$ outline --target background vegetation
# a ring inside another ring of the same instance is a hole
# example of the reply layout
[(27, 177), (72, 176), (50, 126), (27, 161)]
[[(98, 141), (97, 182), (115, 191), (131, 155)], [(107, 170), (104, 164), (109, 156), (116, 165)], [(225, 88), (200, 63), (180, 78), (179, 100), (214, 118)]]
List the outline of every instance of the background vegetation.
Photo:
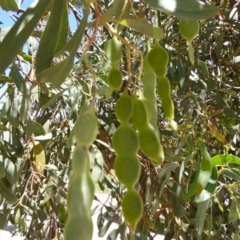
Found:
[[(141, 173), (136, 188), (140, 195), (144, 206), (143, 213), (135, 231), (136, 239), (151, 239), (150, 232), (165, 235), (165, 239), (239, 239), (240, 196), (239, 189), (240, 172), (239, 145), (240, 31), (240, 2), (235, 0), (220, 1), (216, 0), (210, 1), (211, 5), (203, 5), (194, 0), (186, 0), (170, 1), (176, 8), (163, 1), (144, 0), (146, 1), (99, 0), (91, 4), (88, 15), (89, 2), (60, 0), (52, 1), (42, 0), (25, 11), (13, 0), (0, 1), (1, 9), (15, 11), (16, 23), (11, 29), (0, 29), (0, 82), (2, 90), (0, 96), (2, 106), (0, 114), (0, 197), (3, 208), (0, 213), (0, 228), (4, 228), (8, 221), (17, 225), (20, 232), (28, 239), (63, 239), (64, 227), (68, 217), (67, 202), (68, 185), (72, 175), (71, 161), (75, 144), (73, 128), (79, 114), (87, 109), (91, 103), (95, 106), (98, 123), (98, 135), (89, 148), (91, 163), (91, 175), (97, 189), (110, 192), (111, 197), (117, 200), (117, 206), (101, 206), (107, 209), (106, 213), (100, 212), (98, 222), (99, 236), (103, 236), (113, 221), (119, 223), (119, 228), (108, 235), (108, 239), (127, 239), (129, 226), (122, 216), (121, 204), (126, 188), (117, 179), (114, 169), (116, 154), (112, 144), (112, 136), (120, 124), (115, 115), (115, 104), (126, 88), (129, 95), (134, 96), (136, 88), (143, 89), (141, 74), (142, 58), (147, 52), (147, 46), (157, 42), (167, 50), (169, 57), (167, 76), (171, 84), (171, 96), (175, 109), (175, 120), (178, 124), (178, 131), (173, 130), (170, 122), (162, 110), (162, 104), (157, 94), (157, 124), (166, 160), (158, 166), (153, 166), (147, 157), (139, 150), (138, 155), (141, 165)], [(108, 54), (104, 51), (104, 43), (111, 38), (116, 34), (122, 44), (122, 55), (119, 67), (123, 76), (123, 85), (119, 91), (114, 91), (109, 87), (107, 78), (111, 65)], [(189, 60), (188, 44), (179, 31), (179, 22), (181, 18), (200, 20), (199, 33), (192, 42), (194, 53), (193, 61)], [(68, 31), (68, 15), (70, 11), (74, 15), (79, 27), (75, 32)], [(211, 155), (211, 167), (204, 170), (203, 157)], [(201, 182), (199, 175), (208, 180), (202, 190), (198, 191), (196, 186)], [(32, 217), (29, 228), (25, 220), (28, 214)], [(84, 17), (87, 23), (81, 25)]]

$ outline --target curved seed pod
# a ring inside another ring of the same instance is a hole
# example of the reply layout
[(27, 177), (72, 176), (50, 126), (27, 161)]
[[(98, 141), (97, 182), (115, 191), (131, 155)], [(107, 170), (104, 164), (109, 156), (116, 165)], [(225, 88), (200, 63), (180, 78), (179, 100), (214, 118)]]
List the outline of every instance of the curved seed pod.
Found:
[(188, 42), (193, 42), (191, 41), (195, 38), (199, 31), (199, 22), (198, 20), (186, 19), (181, 19), (179, 23), (179, 30), (182, 35)]
[(135, 98), (134, 101), (134, 105), (132, 117), (132, 121), (135, 128), (139, 130), (143, 128), (147, 125), (149, 120), (148, 113), (146, 105), (145, 99), (141, 97), (142, 98)]
[(138, 149), (139, 143), (137, 134), (134, 129), (130, 126), (126, 124), (119, 126), (118, 128), (114, 134), (112, 139), (112, 143), (113, 147), (117, 153), (119, 155), (127, 153), (130, 155), (132, 153), (136, 153)]
[(156, 75), (149, 63), (148, 59), (148, 55), (146, 55), (144, 59), (143, 66), (143, 80), (142, 78), (143, 86), (143, 95), (146, 100), (146, 104), (148, 112), (149, 117), (149, 121), (153, 127), (157, 130), (158, 130), (157, 122), (158, 118), (157, 104), (156, 97), (156, 92), (157, 80)]
[(116, 36), (113, 36), (113, 38), (105, 42), (104, 46), (104, 50), (106, 55), (110, 60), (113, 66), (115, 66), (115, 63), (119, 61), (121, 61), (120, 60), (122, 56), (122, 46), (120, 42), (118, 40)]
[(128, 155), (130, 154), (126, 153), (122, 155), (118, 155), (115, 161), (114, 167), (116, 175), (121, 183), (123, 183), (129, 190), (129, 188), (133, 188), (138, 180), (140, 175), (140, 172), (141, 168), (139, 160), (136, 155), (137, 154)]
[(157, 134), (156, 134), (155, 130), (151, 125), (147, 125), (147, 126), (139, 131), (139, 137), (140, 147), (145, 155), (150, 159), (153, 165), (157, 165), (161, 164), (164, 160), (164, 153), (159, 139)]
[(98, 120), (94, 112), (94, 110), (95, 109), (91, 108), (80, 114), (75, 124), (74, 129), (74, 135), (76, 139), (78, 145), (89, 147), (95, 139), (97, 135), (98, 131)]
[(164, 77), (160, 77), (158, 83), (158, 90), (159, 96), (162, 102), (162, 107), (165, 115), (171, 120), (175, 119), (174, 118), (174, 106), (173, 102), (171, 98), (171, 86), (169, 81), (167, 77), (163, 76)]
[(162, 47), (158, 44), (155, 44), (153, 48), (152, 48), (148, 54), (148, 60), (151, 66), (158, 77), (163, 76), (165, 75), (167, 71), (167, 67), (169, 60), (168, 52)]
[(143, 208), (142, 200), (140, 196), (135, 190), (131, 189), (127, 191), (123, 198), (122, 207), (123, 214), (125, 218), (126, 221), (128, 222), (132, 229), (134, 231), (138, 222), (142, 216)]
[(73, 172), (73, 176), (69, 184), (67, 200), (68, 214), (68, 218), (65, 226), (64, 237), (65, 240), (75, 240), (92, 239), (93, 227), (91, 216), (91, 210), (90, 210), (94, 195), (94, 184), (90, 175), (89, 168), (90, 162), (88, 150), (81, 146), (76, 146), (73, 156), (72, 163)]
[(117, 101), (116, 104), (115, 109), (115, 113), (118, 120), (122, 123), (127, 123), (130, 119), (132, 115), (133, 107), (133, 101), (131, 97), (126, 93), (124, 92)]
[(86, 150), (82, 147), (76, 146), (73, 154), (72, 165), (73, 173), (74, 175), (73, 180), (78, 177), (81, 172), (81, 179), (78, 179), (79, 183), (81, 182), (78, 187), (82, 194), (84, 194), (84, 198), (81, 198), (82, 203), (83, 201), (84, 206), (89, 206), (89, 210), (91, 207), (91, 203), (94, 197), (94, 184), (91, 177), (90, 170), (90, 155), (88, 150)]
[(81, 217), (77, 216), (71, 218), (67, 220), (64, 230), (64, 240), (92, 240), (93, 226), (91, 217), (83, 215)]
[(108, 83), (110, 87), (111, 87), (115, 90), (120, 90), (121, 87), (123, 82), (122, 78), (122, 74), (120, 70), (114, 67), (112, 67), (109, 72), (108, 77)]

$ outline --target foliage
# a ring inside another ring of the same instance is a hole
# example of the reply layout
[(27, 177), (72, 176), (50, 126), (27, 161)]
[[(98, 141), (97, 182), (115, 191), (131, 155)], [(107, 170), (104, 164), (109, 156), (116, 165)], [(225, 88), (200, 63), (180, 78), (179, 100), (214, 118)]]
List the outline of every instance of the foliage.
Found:
[[(117, 201), (116, 207), (102, 204), (98, 220), (99, 236), (104, 236), (113, 221), (117, 221), (120, 227), (109, 234), (108, 239), (135, 237), (139, 239), (152, 239), (152, 233), (165, 235), (165, 239), (238, 239), (240, 211), (239, 192), (240, 166), (239, 149), (239, 63), (240, 59), (239, 16), (239, 2), (234, 0), (224, 1), (211, 1), (211, 5), (200, 3), (195, 0), (177, 0), (113, 1), (103, 0), (93, 1), (41, 0), (34, 3), (25, 11), (19, 10), (15, 0), (0, 1), (1, 9), (15, 11), (17, 22), (9, 29), (0, 29), (0, 82), (1, 86), (0, 139), (0, 198), (3, 209), (0, 213), (0, 228), (4, 227), (8, 221), (12, 222), (27, 239), (63, 239), (65, 229), (65, 239), (73, 239), (71, 235), (73, 229), (81, 233), (83, 229), (89, 229), (85, 235), (75, 234), (76, 239), (91, 239), (90, 207), (93, 197), (93, 181), (96, 188), (110, 191), (111, 197)], [(73, 14), (78, 24), (78, 29), (70, 30), (69, 13)], [(194, 27), (187, 32), (186, 26), (179, 27), (180, 22)], [(29, 225), (24, 221), (29, 214), (31, 218)]]

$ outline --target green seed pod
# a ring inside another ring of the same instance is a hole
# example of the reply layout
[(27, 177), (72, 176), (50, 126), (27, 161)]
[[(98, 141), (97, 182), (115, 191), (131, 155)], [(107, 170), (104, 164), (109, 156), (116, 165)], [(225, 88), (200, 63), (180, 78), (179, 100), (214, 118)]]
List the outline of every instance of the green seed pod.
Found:
[(174, 105), (171, 98), (170, 97), (163, 100), (165, 101), (162, 101), (162, 107), (163, 111), (166, 116), (167, 117), (171, 120), (175, 119), (174, 118)]
[(126, 192), (123, 198), (122, 207), (123, 214), (125, 218), (125, 219), (129, 224), (134, 232), (136, 226), (142, 215), (143, 211), (143, 207), (142, 200), (140, 196), (135, 190), (131, 189)]
[(147, 125), (149, 120), (146, 104), (146, 98), (145, 100), (142, 96), (141, 98), (135, 98), (134, 101), (134, 105), (132, 117), (132, 121), (135, 128), (139, 130), (143, 128)]
[(150, 159), (153, 165), (157, 165), (161, 164), (164, 160), (164, 153), (159, 139), (157, 133), (156, 133), (154, 128), (150, 125), (147, 125), (147, 126), (139, 131), (139, 137), (140, 147), (145, 155)]
[(116, 175), (121, 183), (122, 183), (128, 188), (133, 188), (138, 180), (140, 175), (140, 171), (141, 169), (139, 160), (135, 154), (131, 155), (127, 154), (129, 153), (125, 153), (122, 155), (118, 155), (115, 161), (114, 167)]
[(159, 78), (158, 83), (158, 93), (161, 100), (165, 98), (170, 96), (171, 90), (171, 86), (169, 80), (166, 76), (161, 76), (163, 77)]
[(123, 82), (122, 78), (122, 74), (120, 70), (114, 67), (112, 67), (109, 72), (108, 77), (108, 83), (110, 87), (111, 87), (115, 90), (120, 90)]
[[(90, 240), (92, 239), (93, 231), (93, 225), (91, 217), (83, 215), (80, 217), (76, 216), (72, 218), (68, 219), (70, 218), (68, 217), (64, 230), (64, 239), (67, 240), (85, 240), (89, 239)], [(81, 199), (78, 199), (78, 203), (80, 200)]]
[(174, 105), (170, 95), (171, 91), (171, 86), (169, 81), (167, 77), (163, 76), (164, 77), (160, 77), (158, 83), (158, 90), (159, 96), (162, 102), (162, 107), (165, 115), (171, 120), (175, 119), (174, 118)]
[(106, 55), (110, 60), (113, 66), (115, 66), (115, 63), (119, 61), (120, 61), (122, 54), (122, 46), (120, 42), (118, 40), (116, 36), (113, 36), (113, 38), (105, 42), (104, 47), (105, 53)]
[(156, 94), (157, 80), (156, 75), (154, 71), (150, 65), (148, 60), (148, 56), (147, 54), (144, 58), (143, 67), (143, 76), (142, 80), (143, 84), (143, 93), (145, 100), (148, 112), (149, 117), (149, 121), (153, 127), (157, 130), (158, 128), (157, 124), (158, 118), (157, 101)]
[(133, 107), (133, 101), (131, 97), (126, 93), (124, 92), (117, 101), (116, 104), (115, 109), (115, 113), (118, 120), (122, 123), (127, 123), (130, 119), (132, 115)]
[(75, 124), (74, 131), (74, 135), (76, 139), (78, 145), (89, 147), (95, 139), (97, 135), (98, 131), (98, 120), (94, 112), (94, 110), (95, 109), (91, 108), (80, 114)]
[[(73, 214), (77, 213), (78, 208), (83, 206), (84, 209), (89, 209), (90, 212), (91, 205), (94, 195), (94, 184), (91, 177), (90, 172), (90, 155), (88, 151), (82, 147), (78, 146), (76, 146), (73, 155), (72, 162), (73, 176), (70, 182), (68, 192), (68, 209), (71, 213), (71, 209), (73, 209)], [(81, 204), (79, 203), (79, 199), (81, 199)]]
[(155, 44), (155, 45), (148, 54), (148, 60), (151, 66), (158, 77), (166, 75), (167, 69), (167, 65), (169, 61), (169, 59), (168, 52), (162, 47), (158, 44)]
[(65, 227), (64, 235), (64, 239), (68, 240), (72, 239), (77, 240), (88, 239), (92, 239), (93, 225), (91, 219), (91, 206), (94, 196), (94, 184), (90, 175), (90, 171), (89, 167), (90, 163), (90, 158), (88, 150), (81, 146), (76, 146), (73, 156), (72, 163), (73, 172), (73, 176), (69, 183), (67, 199), (68, 218)]
[(131, 153), (134, 154), (137, 152), (139, 144), (138, 139), (137, 133), (135, 131), (131, 126), (127, 125), (124, 124), (119, 127), (118, 128), (114, 134), (112, 139), (112, 143), (113, 147), (117, 153), (117, 154), (122, 155), (126, 153), (128, 153), (130, 156)]
[(182, 35), (188, 42), (192, 42), (192, 41), (198, 33), (199, 31), (199, 22), (198, 20), (186, 19), (181, 19), (179, 23), (179, 30)]

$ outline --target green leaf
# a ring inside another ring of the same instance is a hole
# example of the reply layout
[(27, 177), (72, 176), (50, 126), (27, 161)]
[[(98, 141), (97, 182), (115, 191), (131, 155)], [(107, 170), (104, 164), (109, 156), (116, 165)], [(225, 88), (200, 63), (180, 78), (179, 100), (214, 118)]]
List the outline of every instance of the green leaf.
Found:
[(36, 57), (36, 73), (38, 74), (47, 68), (51, 66), (54, 55), (57, 52), (65, 45), (67, 41), (68, 29), (68, 15), (67, 0), (55, 0), (52, 7), (51, 13), (44, 32), (39, 45), (38, 51)]
[(206, 215), (206, 211), (207, 211), (210, 200), (211, 199), (209, 199), (205, 201), (200, 203), (198, 207), (198, 209), (196, 215), (196, 222), (195, 224), (197, 232), (198, 235), (201, 236), (204, 226), (205, 219)]
[(204, 79), (208, 79), (209, 77), (209, 73), (208, 68), (204, 62), (202, 61), (198, 61), (198, 69), (199, 73)]
[(104, 162), (103, 156), (100, 150), (96, 149), (94, 149), (94, 163), (92, 167), (92, 178), (94, 182), (98, 182), (99, 177), (103, 170), (103, 166)]
[(8, 159), (4, 159), (3, 164), (4, 164), (5, 174), (6, 177), (10, 183), (15, 184), (17, 182), (18, 178), (17, 170), (15, 164), (14, 164)]
[(2, 160), (2, 155), (0, 158), (0, 179), (2, 179), (5, 175), (5, 173), (4, 164)]
[(104, 236), (110, 227), (112, 223), (112, 221), (109, 221), (105, 224), (107, 225), (105, 225), (100, 229), (99, 230), (98, 235), (100, 238), (104, 237)]
[(0, 28), (0, 43), (2, 41), (8, 32), (11, 28), (12, 27), (7, 27), (5, 28)]
[(15, 63), (14, 63), (11, 68), (11, 70), (10, 75), (17, 87), (19, 91), (26, 95), (30, 95), (30, 89), (28, 85), (26, 80), (23, 78), (18, 69)]
[(169, 1), (163, 0), (146, 0), (144, 1), (150, 5), (150, 6), (166, 13), (169, 14), (182, 18), (189, 19), (195, 19), (199, 20), (209, 18), (216, 14), (219, 10), (220, 9), (216, 7), (211, 5), (203, 4), (200, 3), (196, 0), (167, 0)]
[(232, 197), (232, 201), (228, 217), (229, 224), (230, 223), (240, 218), (240, 216), (239, 211), (240, 211), (238, 202), (236, 198), (234, 197)]
[(13, 83), (13, 80), (10, 78), (4, 75), (0, 76), (0, 84), (9, 83)]
[(38, 123), (30, 120), (27, 120), (27, 127), (26, 129), (28, 136), (32, 136), (30, 135), (34, 134), (34, 136), (38, 136), (46, 134), (45, 133), (44, 129), (41, 124)]
[(240, 165), (240, 158), (239, 158), (236, 156), (229, 154), (219, 154), (221, 155), (217, 155), (211, 158), (212, 166), (213, 167), (226, 163), (232, 163)]
[(215, 190), (217, 185), (218, 179), (218, 175), (216, 167), (213, 167), (212, 170), (211, 176), (206, 187), (205, 186), (205, 191), (206, 189), (209, 193), (213, 194), (211, 193), (214, 193)]
[(18, 103), (17, 99), (12, 99), (11, 106), (9, 110), (6, 114), (7, 118), (11, 125), (12, 123), (13, 127), (18, 128), (20, 126), (20, 122), (18, 116), (19, 112), (18, 114)]
[(186, 200), (192, 197), (196, 192), (197, 183), (200, 171), (200, 161), (198, 161), (197, 164), (197, 168), (194, 179), (193, 183), (191, 185), (189, 191), (188, 189), (188, 193), (183, 196), (183, 200)]
[(84, 15), (79, 27), (78, 28), (74, 35), (61, 51), (65, 51), (67, 50), (69, 51), (69, 55), (66, 59), (52, 67), (41, 72), (38, 76), (38, 77), (41, 81), (42, 82), (48, 82), (52, 83), (55, 87), (58, 87), (64, 82), (72, 68), (74, 62), (75, 54), (77, 51), (79, 46), (82, 39), (83, 34), (85, 30), (85, 28), (87, 21), (89, 12), (89, 8), (87, 8), (84, 13)]
[(174, 216), (181, 218), (182, 217), (185, 215), (185, 202), (181, 199), (173, 192), (169, 192), (171, 197), (171, 201), (173, 209)]
[(196, 188), (196, 193), (197, 195), (205, 188), (208, 183), (211, 176), (212, 170), (211, 158), (209, 154), (205, 145), (205, 144), (202, 143), (202, 160), (200, 166), (200, 172), (199, 174), (197, 183)]
[(223, 169), (221, 173), (226, 176), (232, 179), (233, 179), (238, 182), (240, 181), (240, 177), (239, 172), (238, 174), (235, 170), (234, 172), (233, 169)]
[(57, 99), (62, 96), (63, 93), (67, 90), (69, 89), (65, 89), (63, 90), (56, 94), (55, 93), (51, 99), (50, 97), (50, 100), (41, 108), (44, 110), (51, 106), (54, 102), (56, 102)]
[(4, 185), (2, 181), (0, 181), (0, 195), (4, 198), (5, 198), (7, 202), (12, 203), (16, 203), (18, 200), (18, 198)]
[(14, 59), (17, 54), (18, 54), (19, 50), (23, 45), (31, 34), (34, 28), (37, 24), (39, 20), (47, 8), (51, 1), (47, 0), (42, 0), (40, 1), (35, 1), (21, 16), (15, 24), (9, 31), (3, 40), (0, 44), (0, 75), (9, 65)]
[(3, 10), (8, 11), (18, 11), (18, 6), (15, 0), (1, 0), (0, 2), (0, 6)]
[(147, 19), (143, 18), (135, 20), (131, 19), (124, 19), (119, 22), (122, 25), (133, 29), (140, 33), (153, 38), (157, 39), (161, 39), (165, 37), (165, 35), (163, 29), (159, 27), (155, 26), (152, 25), (148, 23)]
[(162, 178), (161, 177), (175, 169), (177, 167), (179, 167), (179, 165), (175, 163), (168, 163), (165, 165), (164, 166), (161, 170), (158, 175), (158, 178)]

